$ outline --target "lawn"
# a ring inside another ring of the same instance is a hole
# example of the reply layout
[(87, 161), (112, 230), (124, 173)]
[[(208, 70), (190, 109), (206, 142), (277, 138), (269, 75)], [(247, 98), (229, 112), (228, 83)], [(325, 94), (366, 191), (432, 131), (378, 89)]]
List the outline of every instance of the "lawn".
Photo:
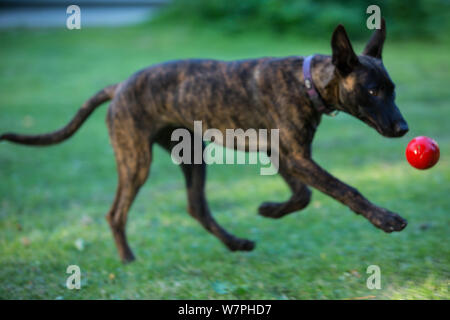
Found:
[[(5, 299), (380, 299), (449, 299), (448, 286), (450, 273), (449, 228), (450, 135), (448, 123), (450, 116), (448, 84), (450, 80), (449, 44), (436, 42), (404, 42), (388, 39), (385, 45), (384, 62), (397, 86), (397, 102), (410, 126), (410, 132), (401, 139), (387, 139), (357, 120), (341, 114), (334, 118), (325, 117), (314, 141), (314, 159), (333, 174), (357, 188), (375, 203), (399, 213), (409, 221), (408, 227), (400, 233), (386, 234), (332, 199), (315, 190), (309, 208), (275, 221), (257, 215), (257, 207), (263, 201), (288, 199), (288, 188), (279, 176), (261, 176), (256, 165), (213, 165), (208, 167), (207, 193), (211, 208), (218, 221), (231, 232), (257, 241), (256, 249), (249, 253), (231, 253), (186, 213), (186, 195), (181, 172), (162, 149), (156, 149), (150, 178), (140, 192), (129, 215), (128, 231), (130, 243), (137, 257), (134, 263), (126, 265), (120, 263), (105, 216), (112, 202), (116, 186), (115, 162), (104, 121), (107, 105), (100, 108), (73, 138), (60, 145), (46, 148), (37, 148), (0, 143), (0, 298)], [(159, 26), (141, 26), (118, 29), (46, 30), (0, 31), (0, 132), (10, 131), (38, 133), (57, 129), (68, 121), (85, 100), (102, 87), (123, 80), (140, 68), (171, 59), (198, 57), (233, 59), (266, 56), (304, 55), (318, 52), (330, 53), (329, 40), (310, 40), (299, 37), (256, 33), (225, 35), (209, 30)], [(408, 140), (417, 135), (431, 136), (440, 144), (442, 160), (431, 170), (419, 171), (410, 167), (403, 156)], [(70, 290), (65, 287), (67, 265), (79, 265), (82, 273), (82, 289)], [(382, 277), (380, 290), (369, 290), (366, 286), (368, 265), (379, 265)], [(359, 52), (365, 44), (354, 43)]]

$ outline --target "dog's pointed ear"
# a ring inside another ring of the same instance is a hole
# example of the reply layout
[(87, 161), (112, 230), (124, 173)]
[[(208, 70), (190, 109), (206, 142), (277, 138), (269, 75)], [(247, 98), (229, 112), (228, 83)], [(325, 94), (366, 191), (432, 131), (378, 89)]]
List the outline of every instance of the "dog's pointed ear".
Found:
[(382, 58), (382, 52), (383, 46), (386, 36), (386, 30), (385, 21), (383, 17), (381, 20), (381, 28), (374, 31), (362, 54), (365, 55), (380, 59)]
[(338, 25), (334, 31), (332, 37), (331, 43), (332, 49), (332, 62), (340, 72), (340, 73), (344, 75), (350, 73), (359, 63), (358, 58), (353, 49), (344, 27), (342, 25)]

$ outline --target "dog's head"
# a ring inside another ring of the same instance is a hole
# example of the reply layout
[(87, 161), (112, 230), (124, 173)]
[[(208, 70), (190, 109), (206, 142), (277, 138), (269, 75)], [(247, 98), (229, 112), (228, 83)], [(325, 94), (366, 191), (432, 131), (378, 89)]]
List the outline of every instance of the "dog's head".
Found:
[(332, 48), (332, 62), (335, 67), (335, 71), (338, 84), (339, 96), (339, 109), (356, 117), (375, 129), (382, 135), (388, 137), (400, 137), (408, 132), (408, 126), (395, 103), (395, 86), (388, 74), (382, 62), (382, 51), (386, 33), (385, 22), (383, 18), (381, 28), (376, 30), (367, 44), (361, 56), (356, 56), (344, 27), (340, 24), (334, 31), (331, 42)]

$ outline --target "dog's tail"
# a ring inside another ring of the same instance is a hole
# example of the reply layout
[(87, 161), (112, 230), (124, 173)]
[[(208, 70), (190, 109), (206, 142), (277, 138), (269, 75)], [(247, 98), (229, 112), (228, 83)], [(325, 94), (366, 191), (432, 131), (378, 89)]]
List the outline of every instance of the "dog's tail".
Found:
[(61, 129), (50, 133), (37, 135), (26, 135), (11, 133), (7, 133), (0, 135), (0, 141), (5, 140), (20, 144), (39, 146), (51, 145), (59, 143), (69, 138), (76, 132), (95, 109), (103, 103), (113, 98), (118, 84), (117, 84), (106, 87), (97, 93), (87, 101), (83, 105), (69, 123)]

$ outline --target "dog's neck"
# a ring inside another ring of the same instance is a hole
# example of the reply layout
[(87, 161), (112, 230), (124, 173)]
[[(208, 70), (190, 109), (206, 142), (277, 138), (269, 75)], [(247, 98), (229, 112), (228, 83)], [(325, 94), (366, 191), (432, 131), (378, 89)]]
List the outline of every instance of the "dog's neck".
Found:
[(312, 79), (316, 88), (325, 104), (329, 107), (335, 109), (339, 106), (339, 90), (338, 81), (337, 77), (335, 73), (335, 67), (332, 63), (331, 56), (318, 55), (313, 58), (311, 69), (311, 73)]

